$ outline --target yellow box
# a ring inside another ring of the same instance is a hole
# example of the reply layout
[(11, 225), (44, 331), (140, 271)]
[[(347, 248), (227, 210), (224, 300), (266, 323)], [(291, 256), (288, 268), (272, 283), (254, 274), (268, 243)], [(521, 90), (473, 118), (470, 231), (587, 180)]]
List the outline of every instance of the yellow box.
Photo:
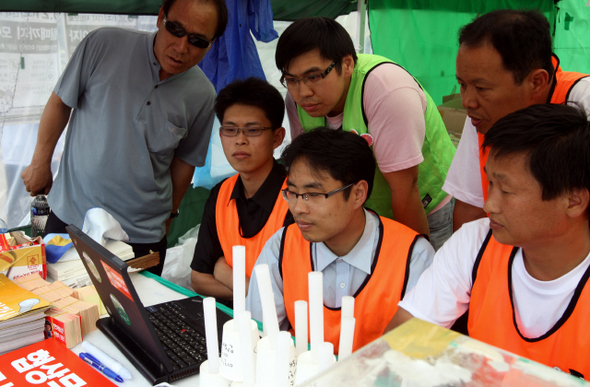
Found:
[(10, 280), (34, 273), (39, 273), (44, 280), (47, 276), (46, 261), (45, 246), (41, 237), (32, 239), (27, 236), (21, 231), (9, 233), (15, 238), (17, 245), (10, 248), (10, 250), (0, 251), (0, 273), (5, 274)]

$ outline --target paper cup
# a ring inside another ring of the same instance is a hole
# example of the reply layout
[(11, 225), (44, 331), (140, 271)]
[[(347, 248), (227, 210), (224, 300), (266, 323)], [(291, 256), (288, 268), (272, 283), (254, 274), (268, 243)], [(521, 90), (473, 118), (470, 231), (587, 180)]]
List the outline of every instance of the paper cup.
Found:
[(209, 365), (207, 360), (200, 365), (199, 385), (202, 387), (229, 387), (232, 382), (225, 378), (219, 373), (209, 373)]
[[(276, 359), (277, 355), (276, 348), (271, 348), (269, 336), (267, 336), (260, 339), (256, 348), (256, 387), (275, 387), (276, 385), (275, 377), (276, 365)], [(292, 339), (290, 340), (289, 359), (289, 380), (288, 385), (294, 385), (295, 375), (297, 364), (295, 347)]]
[[(314, 356), (311, 351), (307, 351), (300, 354), (297, 359), (297, 368), (295, 382), (295, 386), (301, 385), (310, 380), (318, 374), (320, 370), (320, 364), (314, 360)], [(333, 363), (337, 362), (335, 356), (333, 356)]]
[[(242, 366), (241, 347), (240, 343), (239, 328), (237, 323), (233, 319), (226, 322), (223, 327), (220, 372), (222, 376), (231, 381), (243, 381)], [(251, 319), (251, 331), (253, 348), (250, 349), (253, 351), (259, 339), (258, 331), (258, 327), (255, 321)]]

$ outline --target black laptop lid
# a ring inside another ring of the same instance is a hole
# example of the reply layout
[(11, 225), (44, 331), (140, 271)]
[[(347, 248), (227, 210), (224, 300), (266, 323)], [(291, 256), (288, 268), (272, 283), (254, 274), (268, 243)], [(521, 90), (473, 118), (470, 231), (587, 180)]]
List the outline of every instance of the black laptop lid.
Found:
[(133, 339), (144, 352), (143, 354), (136, 354), (138, 358), (143, 358), (146, 354), (155, 362), (170, 373), (172, 369), (172, 365), (164, 351), (146, 311), (137, 294), (127, 271), (128, 265), (75, 226), (69, 224), (66, 228), (97, 291), (109, 314), (119, 329), (119, 332), (123, 332)]

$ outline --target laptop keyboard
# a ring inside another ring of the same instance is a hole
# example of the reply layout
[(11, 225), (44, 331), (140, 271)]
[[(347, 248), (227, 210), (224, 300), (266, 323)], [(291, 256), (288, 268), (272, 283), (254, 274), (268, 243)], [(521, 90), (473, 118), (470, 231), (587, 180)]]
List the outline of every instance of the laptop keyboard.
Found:
[(189, 367), (198, 366), (207, 359), (206, 338), (201, 334), (185, 322), (186, 317), (174, 302), (157, 305), (157, 309), (154, 307), (148, 307), (150, 319), (171, 362), (175, 371)]

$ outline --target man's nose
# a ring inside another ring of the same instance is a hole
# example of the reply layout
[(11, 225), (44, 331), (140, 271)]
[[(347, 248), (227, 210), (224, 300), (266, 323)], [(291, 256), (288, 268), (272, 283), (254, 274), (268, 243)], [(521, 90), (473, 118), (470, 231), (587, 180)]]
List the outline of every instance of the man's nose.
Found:
[(461, 91), (462, 104), (465, 109), (476, 109), (478, 106), (478, 102), (476, 97), (473, 91), (472, 92), (472, 88), (466, 87), (465, 89)]

